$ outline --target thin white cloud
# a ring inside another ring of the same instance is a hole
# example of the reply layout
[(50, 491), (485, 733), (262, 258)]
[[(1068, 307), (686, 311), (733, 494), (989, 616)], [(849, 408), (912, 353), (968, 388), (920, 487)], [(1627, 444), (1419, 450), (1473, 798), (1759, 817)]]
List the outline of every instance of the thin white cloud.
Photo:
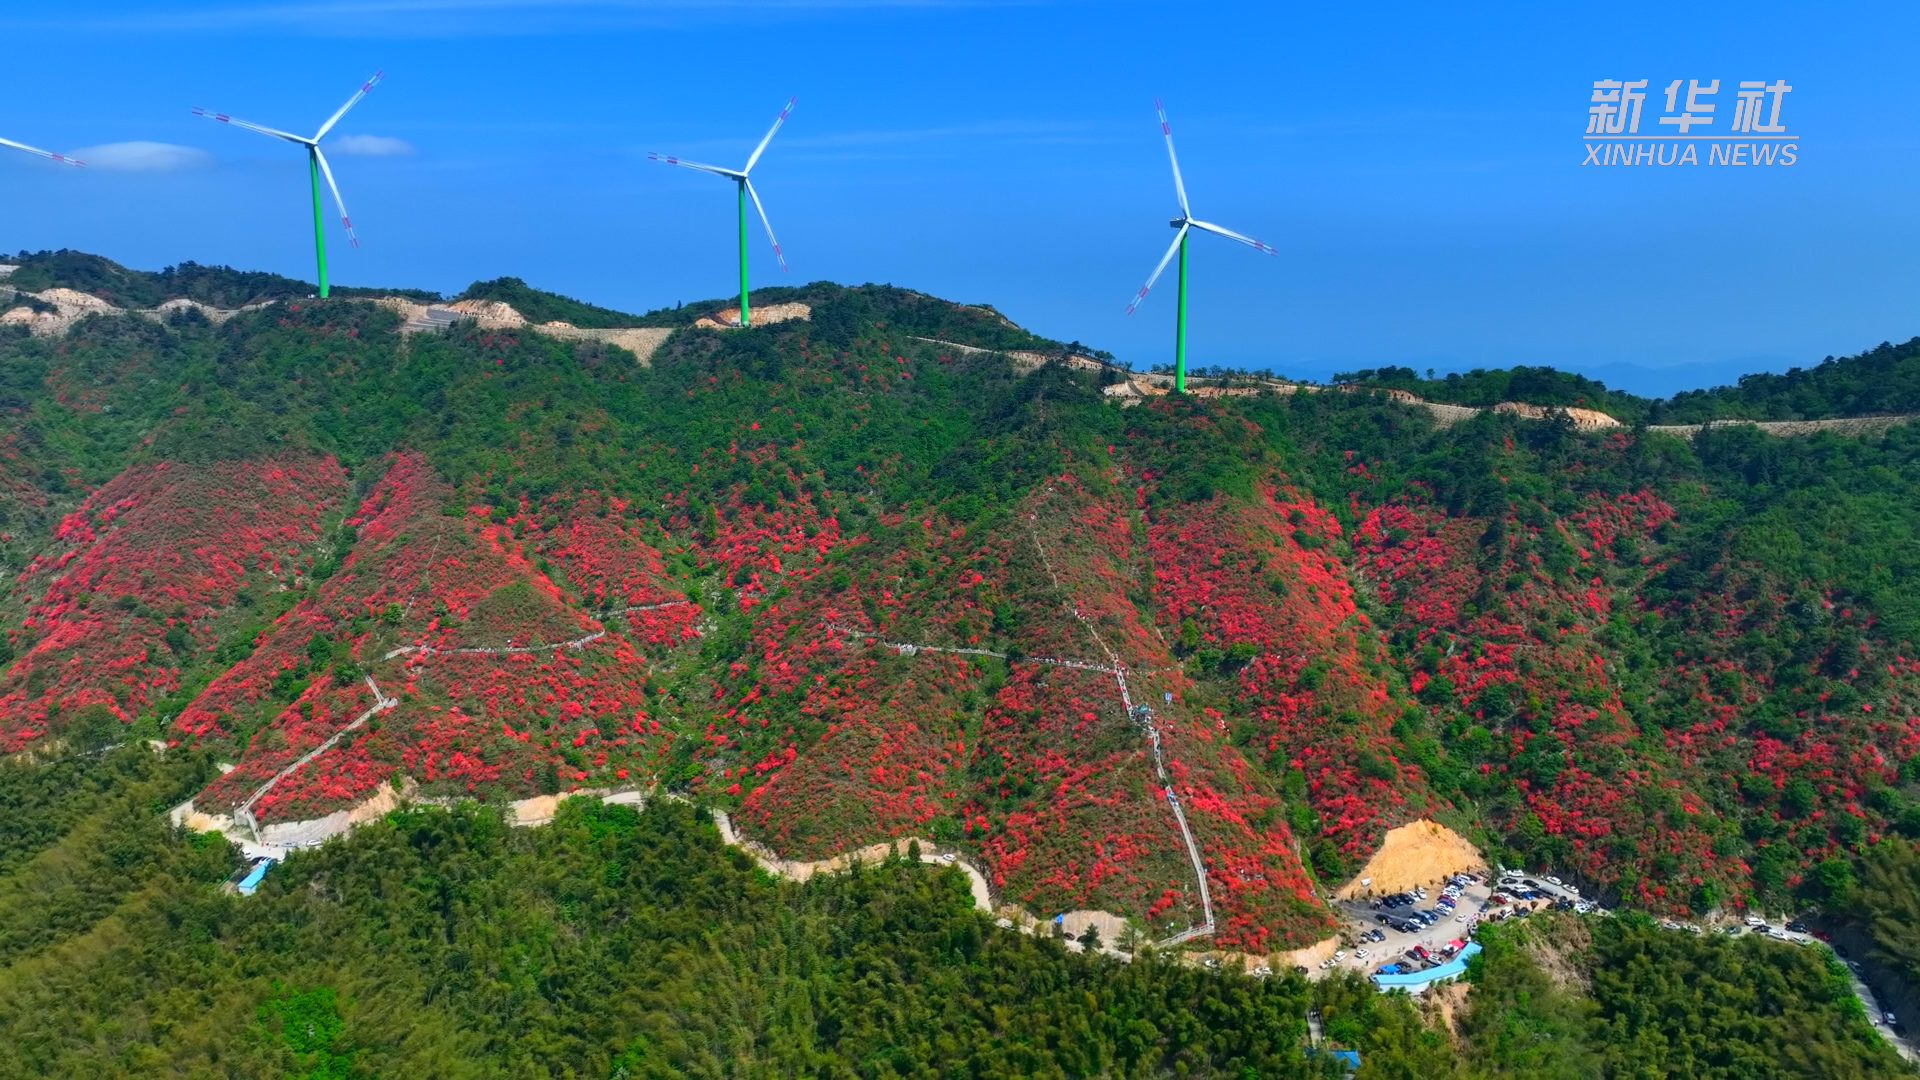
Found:
[(70, 155), (84, 161), (88, 167), (112, 171), (143, 172), (166, 172), (201, 167), (211, 163), (214, 157), (206, 151), (193, 147), (150, 141), (128, 141), (100, 145), (78, 149)]
[(399, 138), (373, 135), (350, 134), (341, 136), (332, 141), (331, 149), (340, 154), (371, 157), (385, 157), (410, 155), (417, 152), (412, 145)]
[(279, 3), (225, 4), (216, 1), (204, 7), (154, 11), (141, 3), (120, 9), (92, 7), (80, 14), (0, 15), (0, 25), (45, 30), (148, 32), (232, 32), (253, 29), (292, 29), (332, 36), (367, 36), (445, 37), (518, 33), (563, 32), (655, 25), (675, 25), (727, 16), (754, 18), (828, 16), (900, 9), (941, 9), (1022, 6), (1053, 0), (293, 0)]

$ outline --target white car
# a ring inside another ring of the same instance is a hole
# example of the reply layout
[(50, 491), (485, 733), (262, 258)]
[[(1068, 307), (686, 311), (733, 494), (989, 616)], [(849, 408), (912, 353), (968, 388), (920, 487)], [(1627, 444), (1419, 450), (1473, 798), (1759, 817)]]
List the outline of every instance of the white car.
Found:
[(1562, 885), (1561, 879), (1553, 876), (1549, 876), (1545, 879), (1550, 885), (1558, 886)]
[(1454, 916), (1454, 923), (1462, 923), (1466, 922), (1467, 918), (1464, 914)]
[(1356, 959), (1363, 960), (1369, 956), (1369, 951), (1364, 948), (1359, 948), (1354, 951), (1354, 955)]
[(1344, 950), (1337, 950), (1333, 958), (1335, 961), (1344, 960), (1348, 953)]

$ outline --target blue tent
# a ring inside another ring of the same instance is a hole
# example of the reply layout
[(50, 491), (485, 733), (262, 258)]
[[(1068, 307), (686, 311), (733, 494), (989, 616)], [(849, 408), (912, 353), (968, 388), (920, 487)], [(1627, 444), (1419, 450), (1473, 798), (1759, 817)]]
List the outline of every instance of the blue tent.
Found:
[(1467, 959), (1481, 951), (1481, 946), (1476, 942), (1470, 942), (1448, 963), (1427, 970), (1398, 974), (1376, 974), (1371, 978), (1381, 989), (1420, 987), (1438, 980), (1460, 976), (1465, 973)]
[(261, 858), (239, 883), (237, 887), (239, 893), (244, 896), (249, 896), (253, 895), (261, 881), (275, 860), (268, 858)]
[(1339, 1060), (1347, 1067), (1350, 1072), (1360, 1068), (1361, 1058), (1357, 1050), (1308, 1048), (1308, 1057), (1324, 1054)]

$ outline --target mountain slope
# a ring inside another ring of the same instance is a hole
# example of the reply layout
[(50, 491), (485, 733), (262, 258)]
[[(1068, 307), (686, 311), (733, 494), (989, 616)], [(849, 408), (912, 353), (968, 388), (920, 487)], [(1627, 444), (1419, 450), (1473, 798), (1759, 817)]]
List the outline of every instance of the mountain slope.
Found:
[(493, 807), (407, 807), (321, 848), (295, 852), (245, 898), (219, 888), (242, 862), (218, 837), (172, 829), (151, 807), (182, 798), (214, 771), (206, 753), (129, 748), (32, 762), (0, 761), (0, 803), (10, 813), (0, 852), (0, 1077), (144, 1076), (170, 1072), (299, 1077), (365, 1075), (719, 1077), (748, 1073), (893, 1077), (1321, 1077), (1344, 1074), (1328, 1047), (1359, 1050), (1365, 1075), (1466, 1077), (1732, 1075), (1878, 1078), (1912, 1075), (1861, 1014), (1837, 960), (1765, 938), (1663, 932), (1643, 915), (1590, 921), (1549, 915), (1490, 927), (1466, 984), (1442, 990), (1452, 1019), (1346, 972), (1313, 984), (1288, 969), (1262, 979), (1146, 953), (1126, 963), (1045, 937), (999, 930), (974, 906), (959, 872), (897, 858), (796, 884), (767, 877), (693, 808), (662, 798), (636, 808), (569, 799), (545, 828), (512, 829)]
[(654, 785), (730, 811), (749, 834), (791, 858), (820, 858), (889, 836), (927, 835), (968, 848), (1002, 899), (1041, 914), (1102, 907), (1163, 938), (1209, 927), (1217, 944), (1261, 953), (1321, 939), (1333, 924), (1316, 897), (1349, 877), (1393, 825), (1434, 816), (1510, 863), (1542, 864), (1661, 912), (1824, 896), (1824, 867), (1915, 821), (1919, 610), (1905, 585), (1920, 566), (1920, 433), (1784, 440), (1731, 428), (1683, 440), (1631, 429), (1594, 432), (1490, 411), (1447, 428), (1385, 395), (1260, 393), (1118, 406), (1094, 371), (1016, 365), (990, 348), (1061, 352), (992, 312), (887, 287), (812, 285), (778, 294), (810, 305), (811, 317), (740, 332), (679, 328), (644, 366), (618, 347), (473, 326), (403, 337), (393, 312), (355, 299), (286, 301), (211, 325), (94, 317), (57, 340), (0, 331), (7, 557), (12, 560), (4, 746), (153, 737), (215, 750), (238, 766), (199, 793), (201, 810), (249, 809), (262, 823), (313, 818), (409, 777), (429, 795), (517, 798), (575, 788)]

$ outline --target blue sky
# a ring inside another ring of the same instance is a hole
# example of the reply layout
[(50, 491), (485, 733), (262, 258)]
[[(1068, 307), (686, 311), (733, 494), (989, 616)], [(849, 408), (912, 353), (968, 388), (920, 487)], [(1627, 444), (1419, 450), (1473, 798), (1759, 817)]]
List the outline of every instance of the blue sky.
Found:
[[(754, 175), (793, 269), (783, 277), (758, 236), (751, 251), (755, 284), (884, 281), (996, 307), (1038, 332), (1108, 348), (1140, 368), (1171, 359), (1172, 277), (1131, 317), (1123, 309), (1170, 239), (1174, 198), (1151, 101), (1166, 99), (1196, 214), (1274, 243), (1275, 258), (1205, 235), (1194, 242), (1190, 360), (1317, 376), (1385, 363), (1444, 370), (1534, 362), (1583, 371), (1647, 393), (1717, 382), (1920, 334), (1920, 217), (1909, 181), (1920, 161), (1920, 97), (1907, 74), (1920, 11), (1910, 5), (1350, 5), (950, 2), (935, 0), (292, 0), (282, 3), (104, 1), (0, 8), (12, 89), (0, 111), (0, 136), (63, 151), (144, 140), (188, 150), (102, 151), (84, 173), (11, 153), (0, 157), (0, 250), (77, 247), (147, 269), (190, 259), (313, 277), (304, 166), (297, 148), (190, 116), (201, 104), (272, 126), (311, 131), (376, 67), (387, 79), (337, 130), (378, 155), (328, 148), (364, 246), (349, 250), (335, 222), (329, 238), (335, 282), (445, 289), (501, 274), (629, 311), (726, 293), (735, 283), (733, 194), (722, 180), (647, 162), (648, 149), (737, 166), (791, 94), (800, 103)], [(1642, 131), (1652, 130), (1668, 80), (1721, 78), (1724, 118), (1738, 79), (1787, 80), (1786, 128), (1801, 136), (1793, 168), (1581, 168), (1581, 141), (1593, 79), (1651, 79)]]

